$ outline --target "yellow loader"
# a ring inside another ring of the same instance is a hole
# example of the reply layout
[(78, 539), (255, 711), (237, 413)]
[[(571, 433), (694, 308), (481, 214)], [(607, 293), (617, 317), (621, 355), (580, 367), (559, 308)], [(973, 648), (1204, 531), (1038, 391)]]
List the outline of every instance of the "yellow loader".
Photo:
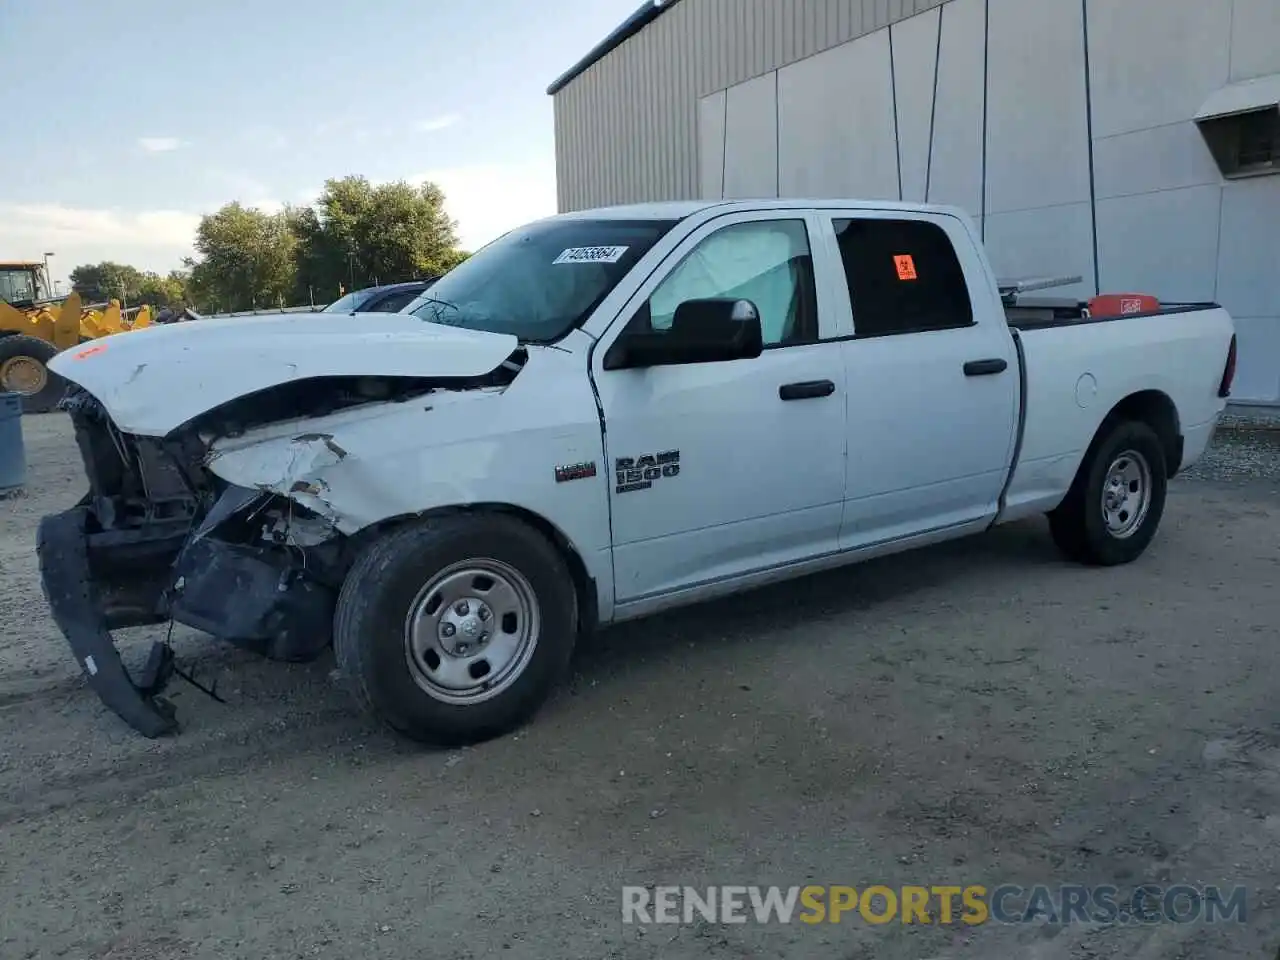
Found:
[[(127, 318), (118, 301), (85, 307), (76, 292), (61, 301), (41, 297), (40, 263), (0, 263), (0, 280), (12, 281), (0, 293), (9, 295), (0, 301), (0, 392), (13, 392), (22, 396), (24, 413), (47, 412), (55, 407), (65, 393), (67, 383), (46, 368), (48, 361), (60, 351), (100, 337), (151, 326), (150, 309), (144, 306)], [(25, 281), (18, 285), (15, 278)]]

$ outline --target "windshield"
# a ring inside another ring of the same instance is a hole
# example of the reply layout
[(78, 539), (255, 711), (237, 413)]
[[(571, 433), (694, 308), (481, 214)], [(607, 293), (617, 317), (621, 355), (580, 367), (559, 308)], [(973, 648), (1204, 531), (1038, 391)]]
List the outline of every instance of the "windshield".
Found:
[(677, 221), (666, 220), (558, 219), (540, 222), (512, 231), (483, 248), (440, 278), (407, 311), (427, 321), (475, 330), (511, 334), (526, 342), (552, 342), (583, 322), (634, 265)]
[(32, 268), (26, 267), (17, 269), (0, 269), (0, 300), (12, 303), (18, 303), (38, 299), (43, 292), (39, 287), (37, 276)]

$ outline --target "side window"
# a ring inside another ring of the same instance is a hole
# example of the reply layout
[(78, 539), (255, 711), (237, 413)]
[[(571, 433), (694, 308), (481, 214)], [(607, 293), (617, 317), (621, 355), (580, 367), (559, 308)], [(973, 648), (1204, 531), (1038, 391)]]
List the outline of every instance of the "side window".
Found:
[(677, 306), (688, 299), (737, 298), (753, 301), (759, 312), (765, 346), (811, 343), (819, 339), (813, 264), (806, 226), (802, 220), (770, 220), (726, 226), (702, 240), (655, 289), (636, 321), (643, 323), (646, 318), (653, 331), (670, 329)]
[(946, 232), (938, 224), (914, 220), (860, 219), (836, 219), (833, 223), (850, 295), (857, 338), (967, 327), (973, 323), (972, 305), (962, 266)]

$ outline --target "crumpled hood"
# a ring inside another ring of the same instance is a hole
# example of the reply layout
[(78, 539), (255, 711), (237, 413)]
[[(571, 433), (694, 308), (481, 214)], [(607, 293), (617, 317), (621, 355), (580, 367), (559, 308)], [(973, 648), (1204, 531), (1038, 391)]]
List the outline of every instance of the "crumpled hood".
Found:
[(162, 436), (199, 415), (235, 399), (289, 381), (328, 376), (480, 377), (496, 368), (518, 347), (515, 336), (472, 331), (426, 322), (411, 315), (379, 313), (357, 314), (296, 313), (284, 315), (193, 321), (116, 334), (60, 353), (49, 364), (50, 369), (94, 394), (121, 430), (138, 435)]

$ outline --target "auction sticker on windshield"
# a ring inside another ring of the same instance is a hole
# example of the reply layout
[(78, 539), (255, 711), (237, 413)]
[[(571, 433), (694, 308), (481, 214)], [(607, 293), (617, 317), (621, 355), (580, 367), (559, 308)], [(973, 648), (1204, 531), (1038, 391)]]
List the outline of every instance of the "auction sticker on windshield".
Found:
[(569, 248), (562, 251), (553, 262), (553, 264), (574, 263), (617, 263), (627, 250), (628, 246), (594, 246), (590, 247)]

